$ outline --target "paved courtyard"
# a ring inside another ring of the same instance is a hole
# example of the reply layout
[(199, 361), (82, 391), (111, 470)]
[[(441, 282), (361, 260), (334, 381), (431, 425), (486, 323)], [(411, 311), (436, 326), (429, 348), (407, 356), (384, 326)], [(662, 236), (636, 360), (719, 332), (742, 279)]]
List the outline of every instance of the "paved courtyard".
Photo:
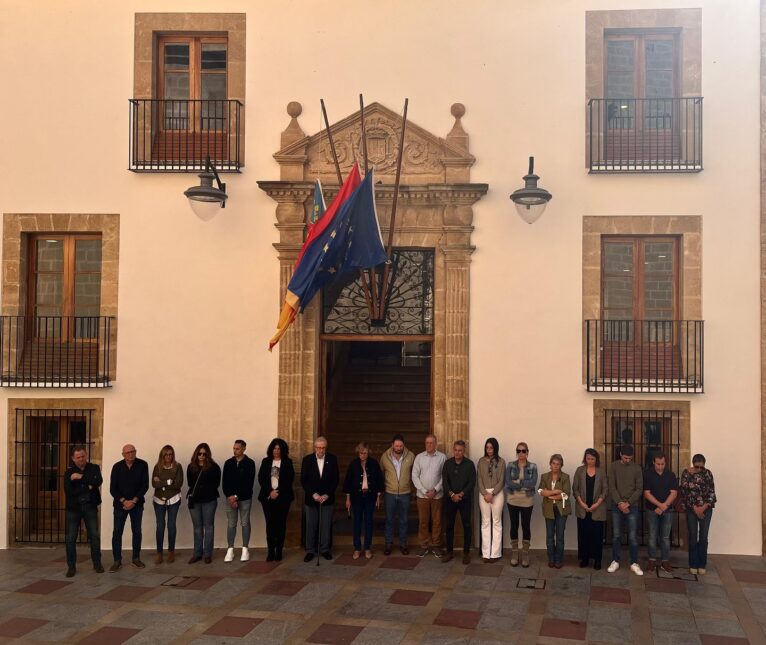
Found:
[[(29, 642), (138, 643), (394, 643), (632, 643), (667, 645), (766, 643), (766, 558), (720, 555), (711, 559), (707, 575), (697, 581), (679, 568), (677, 575), (635, 577), (624, 567), (614, 574), (578, 568), (570, 555), (563, 570), (549, 569), (538, 551), (529, 570), (504, 565), (475, 563), (466, 567), (457, 560), (445, 565), (431, 555), (425, 558), (377, 555), (370, 561), (353, 561), (348, 553), (319, 565), (302, 563), (302, 552), (290, 550), (282, 564), (264, 563), (262, 551), (254, 549), (252, 562), (225, 564), (219, 550), (212, 564), (187, 565), (188, 552), (181, 552), (176, 564), (154, 566), (147, 551), (144, 571), (126, 565), (119, 573), (95, 575), (83, 553), (76, 578), (66, 579), (62, 548), (0, 550), (0, 640)], [(673, 562), (683, 565), (685, 554), (676, 553)]]

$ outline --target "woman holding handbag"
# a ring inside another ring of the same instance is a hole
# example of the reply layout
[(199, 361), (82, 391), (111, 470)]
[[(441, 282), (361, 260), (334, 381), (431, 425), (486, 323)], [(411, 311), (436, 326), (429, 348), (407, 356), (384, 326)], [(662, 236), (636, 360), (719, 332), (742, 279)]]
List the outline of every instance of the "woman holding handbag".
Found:
[(156, 538), (157, 550), (155, 558), (155, 564), (161, 564), (163, 560), (163, 545), (165, 529), (167, 518), (168, 548), (167, 562), (174, 563), (174, 556), (176, 536), (176, 521), (181, 502), (181, 490), (184, 480), (183, 468), (176, 460), (173, 446), (165, 445), (160, 451), (158, 461), (154, 468), (152, 476), (152, 483), (154, 488), (153, 503), (156, 519)]
[(203, 558), (206, 564), (211, 563), (214, 537), (214, 520), (219, 493), (218, 489), (221, 481), (221, 468), (213, 461), (211, 451), (207, 443), (200, 443), (194, 451), (190, 463), (187, 467), (187, 478), (189, 486), (188, 501), (191, 517), (194, 529), (194, 552), (188, 564), (196, 563)]

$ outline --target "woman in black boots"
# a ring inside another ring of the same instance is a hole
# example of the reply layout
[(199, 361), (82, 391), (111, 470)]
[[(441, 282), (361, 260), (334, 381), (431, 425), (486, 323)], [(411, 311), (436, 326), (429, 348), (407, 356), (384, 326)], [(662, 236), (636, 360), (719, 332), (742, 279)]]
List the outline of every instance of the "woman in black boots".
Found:
[(258, 498), (262, 505), (266, 524), (267, 543), (268, 549), (267, 561), (282, 561), (288, 513), (290, 506), (294, 498), (293, 485), (295, 473), (292, 461), (289, 457), (289, 448), (286, 442), (279, 438), (275, 438), (269, 444), (266, 456), (261, 463), (258, 474), (258, 479), (260, 490)]

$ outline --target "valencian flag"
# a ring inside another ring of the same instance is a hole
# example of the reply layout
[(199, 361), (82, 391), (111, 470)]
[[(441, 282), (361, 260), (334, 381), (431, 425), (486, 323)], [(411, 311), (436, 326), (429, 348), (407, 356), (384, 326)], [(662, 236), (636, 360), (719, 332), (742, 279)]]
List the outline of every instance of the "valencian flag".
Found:
[(315, 180), (314, 199), (314, 203), (312, 213), (309, 219), (310, 225), (311, 227), (322, 217), (326, 210), (326, 208), (321, 183), (319, 179)]
[(388, 259), (382, 241), (375, 208), (373, 171), (369, 173), (362, 184), (356, 163), (337, 196), (325, 214), (311, 227), (308, 237), (301, 250), (289, 285), (276, 332), (269, 344), (269, 350), (280, 340), (299, 311), (303, 311), (319, 289), (339, 276), (357, 269), (376, 266)]

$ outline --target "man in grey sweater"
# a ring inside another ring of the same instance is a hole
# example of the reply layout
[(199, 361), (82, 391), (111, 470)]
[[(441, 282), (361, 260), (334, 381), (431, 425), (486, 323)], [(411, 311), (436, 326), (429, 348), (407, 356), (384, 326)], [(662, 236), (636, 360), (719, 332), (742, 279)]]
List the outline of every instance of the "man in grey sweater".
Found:
[(609, 497), (611, 501), (611, 508), (613, 528), (613, 538), (612, 545), (613, 559), (608, 568), (609, 573), (616, 572), (620, 565), (621, 538), (623, 521), (627, 524), (630, 555), (630, 569), (637, 575), (642, 576), (643, 572), (638, 563), (638, 546), (637, 531), (640, 501), (643, 491), (643, 474), (640, 466), (634, 462), (634, 451), (632, 446), (624, 445), (620, 449), (620, 459), (611, 464), (608, 473)]

